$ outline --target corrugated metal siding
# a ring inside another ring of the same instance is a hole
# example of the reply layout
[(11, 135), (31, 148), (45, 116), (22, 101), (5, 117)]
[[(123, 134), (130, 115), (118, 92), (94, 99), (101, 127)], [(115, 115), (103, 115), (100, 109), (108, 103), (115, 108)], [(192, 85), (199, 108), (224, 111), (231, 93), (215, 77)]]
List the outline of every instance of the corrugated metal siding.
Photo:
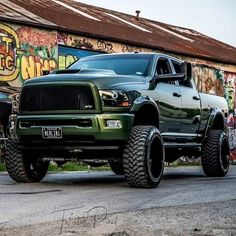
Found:
[[(84, 4), (70, 0), (61, 0), (60, 2), (69, 6), (68, 8), (58, 3), (57, 0), (1, 0), (0, 7), (1, 18), (16, 20), (26, 23), (32, 23), (46, 26), (68, 31), (75, 32), (93, 37), (101, 37), (120, 42), (121, 41), (128, 42), (137, 46), (140, 45), (168, 51), (207, 59), (227, 63), (236, 64), (236, 48), (218, 41), (214, 39), (193, 30), (174, 26), (141, 18), (138, 19), (134, 16)], [(70, 9), (73, 8), (83, 12), (99, 20), (91, 19)], [(123, 21), (131, 22), (128, 24)], [(137, 25), (133, 27), (131, 24)], [(143, 28), (145, 31), (137, 27)]]

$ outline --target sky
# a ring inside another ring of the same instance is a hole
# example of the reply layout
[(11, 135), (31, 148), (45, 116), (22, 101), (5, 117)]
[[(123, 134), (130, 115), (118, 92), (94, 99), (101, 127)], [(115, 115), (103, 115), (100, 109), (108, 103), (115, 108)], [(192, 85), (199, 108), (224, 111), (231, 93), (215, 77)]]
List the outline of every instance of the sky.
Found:
[(133, 15), (136, 15), (135, 10), (141, 10), (140, 17), (146, 18), (174, 25), (193, 29), (204, 34), (236, 47), (236, 0), (75, 0), (80, 2), (109, 9)]

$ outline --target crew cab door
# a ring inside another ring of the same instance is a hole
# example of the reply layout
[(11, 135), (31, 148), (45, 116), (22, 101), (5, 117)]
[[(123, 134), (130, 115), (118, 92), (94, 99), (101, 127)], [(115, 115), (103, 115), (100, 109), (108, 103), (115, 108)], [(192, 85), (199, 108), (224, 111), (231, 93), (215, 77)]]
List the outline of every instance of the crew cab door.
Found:
[[(178, 81), (180, 92), (181, 93), (182, 109), (181, 115), (182, 121), (181, 120), (182, 125), (181, 130), (182, 128), (182, 133), (187, 134), (196, 134), (200, 126), (201, 118), (200, 114), (201, 116), (200, 106), (201, 108), (200, 97), (198, 91), (197, 91), (194, 83), (193, 80), (189, 80), (185, 81)], [(171, 61), (176, 74), (181, 72), (181, 64), (177, 61), (171, 60)]]
[[(157, 93), (158, 97), (159, 106), (160, 112), (160, 132), (161, 132), (163, 136), (171, 136), (175, 134), (176, 133), (180, 133), (181, 131), (181, 106), (182, 108), (181, 101), (181, 96), (180, 87), (174, 82), (159, 82), (156, 87), (155, 92)], [(157, 63), (156, 69), (156, 73), (157, 75), (168, 74), (172, 74), (174, 73), (172, 69), (171, 68), (170, 63), (168, 59), (163, 57), (159, 57)]]

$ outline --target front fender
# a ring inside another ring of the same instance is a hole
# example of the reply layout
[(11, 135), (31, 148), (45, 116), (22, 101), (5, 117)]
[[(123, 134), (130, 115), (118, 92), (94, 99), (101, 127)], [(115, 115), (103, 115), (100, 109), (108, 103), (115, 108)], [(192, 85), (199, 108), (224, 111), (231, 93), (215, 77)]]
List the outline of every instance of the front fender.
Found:
[(150, 105), (154, 107), (152, 108), (155, 108), (159, 115), (159, 109), (156, 103), (151, 97), (145, 96), (141, 96), (137, 98), (136, 98), (130, 111), (132, 113), (134, 113), (141, 109), (143, 106)]
[(203, 139), (207, 138), (208, 135), (210, 131), (214, 129), (218, 129), (225, 130), (226, 128), (225, 123), (226, 125), (226, 119), (225, 121), (224, 115), (221, 109), (219, 108), (212, 108), (210, 112), (208, 120), (206, 126)]

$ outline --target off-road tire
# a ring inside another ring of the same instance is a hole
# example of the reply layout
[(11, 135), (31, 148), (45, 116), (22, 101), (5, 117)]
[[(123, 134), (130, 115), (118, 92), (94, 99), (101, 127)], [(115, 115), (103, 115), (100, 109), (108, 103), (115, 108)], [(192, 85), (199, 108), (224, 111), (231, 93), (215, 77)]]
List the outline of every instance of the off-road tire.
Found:
[(124, 172), (127, 181), (129, 185), (133, 187), (148, 188), (153, 188), (157, 187), (160, 182), (163, 173), (164, 165), (164, 150), (162, 138), (159, 131), (156, 127), (152, 126), (134, 126), (131, 131), (129, 138), (124, 150), (123, 160)]
[(109, 162), (111, 169), (116, 175), (124, 175), (124, 171), (123, 164), (121, 161), (115, 162), (116, 161), (113, 161)]
[[(5, 147), (6, 141), (4, 140), (0, 140), (0, 163), (3, 163), (4, 161)], [(0, 138), (4, 138), (2, 139), (6, 138), (6, 134), (4, 126), (0, 120)]]
[(12, 140), (8, 140), (6, 144), (6, 148), (5, 159), (6, 168), (10, 177), (15, 181), (18, 182), (30, 183), (31, 182), (38, 182), (42, 180), (45, 176), (47, 172), (49, 164), (49, 162), (45, 162), (40, 159), (36, 158), (35, 156), (31, 156), (21, 151)]
[(202, 165), (204, 173), (208, 176), (217, 177), (222, 177), (226, 175), (228, 171), (229, 167), (229, 149), (228, 142), (227, 138), (225, 134), (222, 130), (211, 130), (206, 140), (203, 144), (201, 157)]

